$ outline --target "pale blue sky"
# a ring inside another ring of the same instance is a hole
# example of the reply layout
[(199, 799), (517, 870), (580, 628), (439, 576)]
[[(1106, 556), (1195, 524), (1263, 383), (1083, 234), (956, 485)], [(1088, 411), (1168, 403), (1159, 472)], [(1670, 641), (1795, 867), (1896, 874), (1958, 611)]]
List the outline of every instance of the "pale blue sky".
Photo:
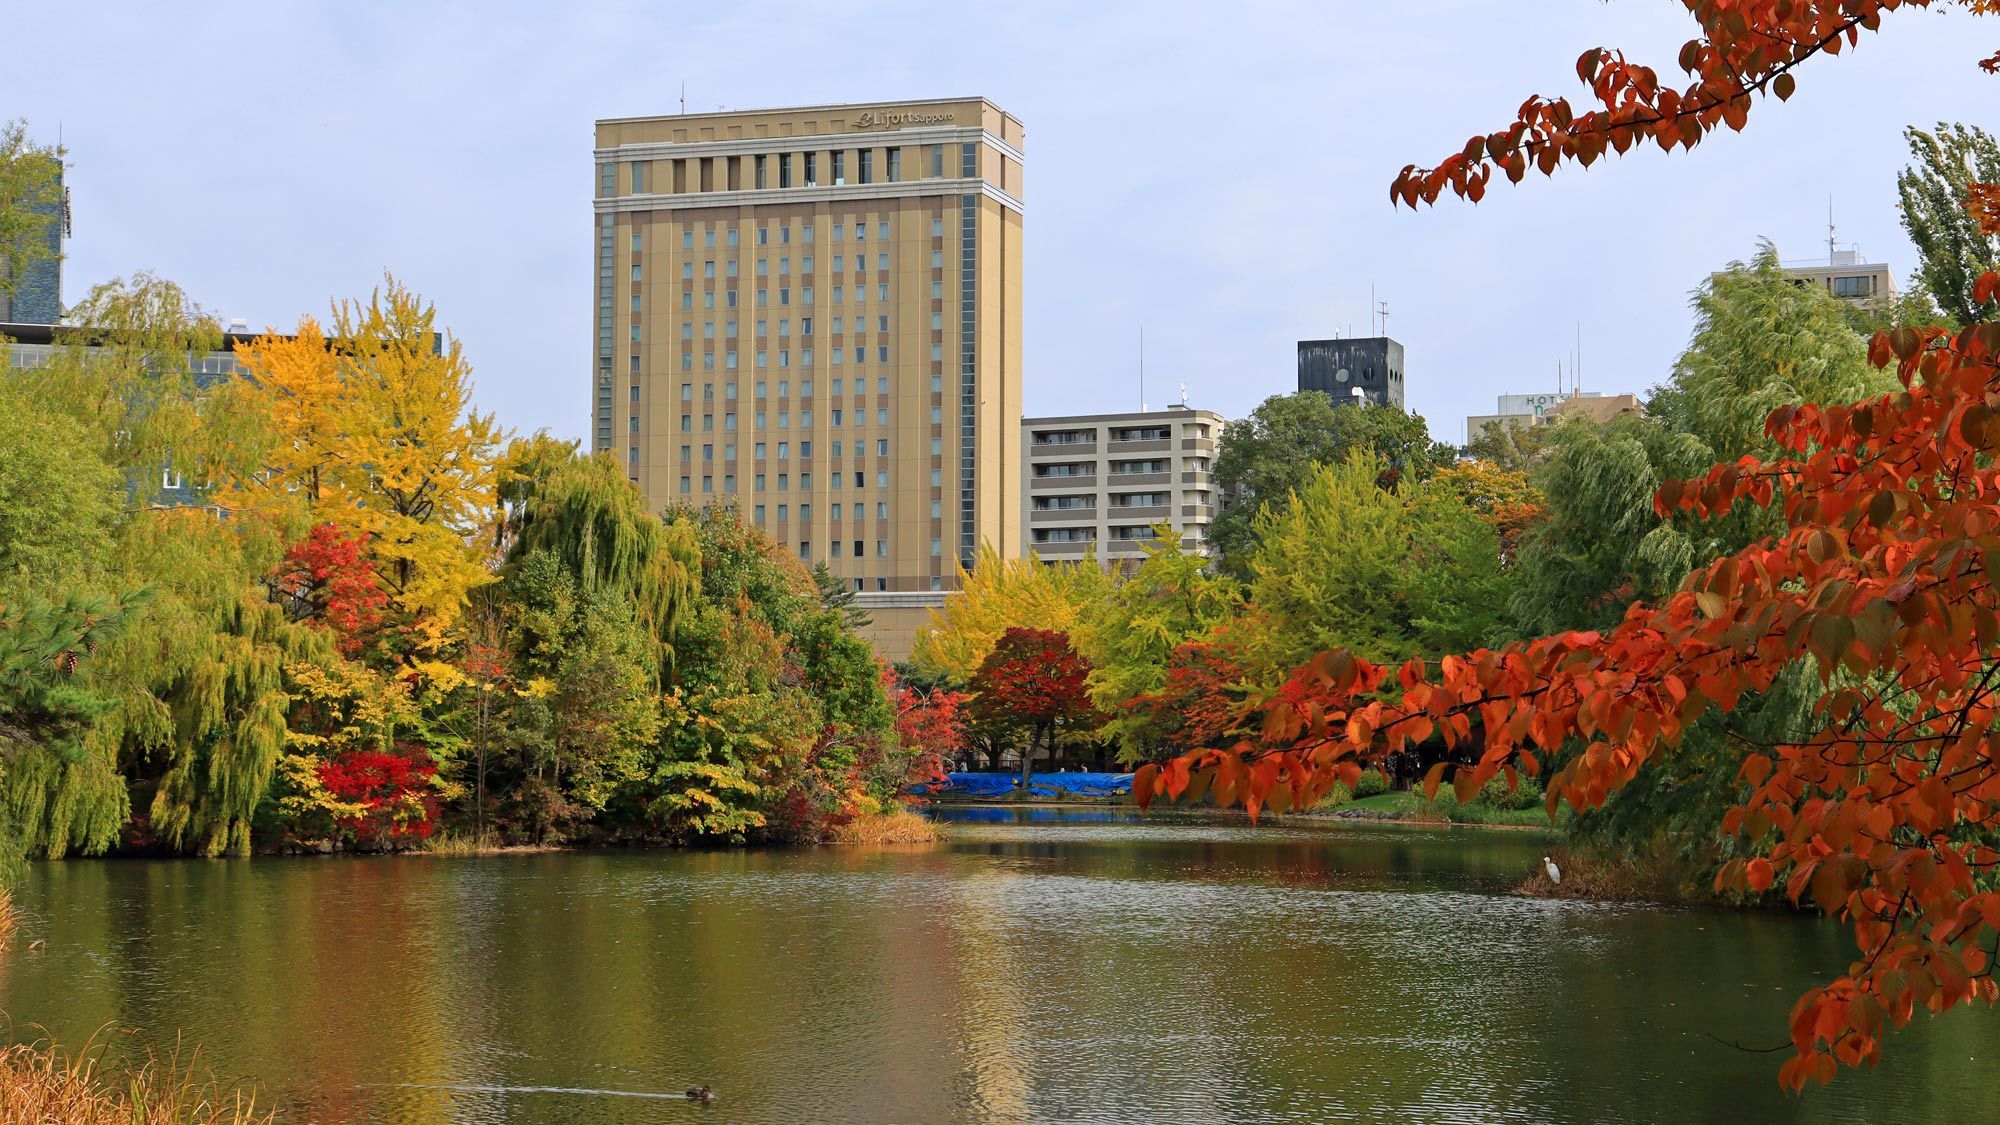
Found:
[(1586, 387), (1615, 393), (1657, 384), (1688, 336), (1687, 290), (1767, 236), (1790, 258), (1824, 257), (1829, 194), (1843, 239), (1906, 277), (1915, 263), (1893, 208), (1903, 125), (1952, 118), (1993, 126), (2000, 85), (1973, 65), (2000, 45), (2000, 20), (1916, 12), (1896, 14), (1853, 55), (1807, 68), (1791, 104), (1760, 107), (1748, 132), (1667, 157), (1652, 151), (1419, 214), (1391, 209), (1386, 188), (1403, 163), (1429, 162), (1502, 123), (1529, 92), (1578, 94), (1572, 63), (1588, 46), (1622, 46), (1666, 73), (1691, 24), (1672, 0), (1474, 0), (956, 5), (905, 3), (217, 3), (0, 2), (8, 62), (0, 77), (0, 117), (27, 117), (37, 136), (69, 144), (75, 216), (65, 300), (99, 280), (145, 268), (176, 279), (217, 312), (279, 327), (373, 285), (386, 268), (435, 301), (476, 366), (479, 402), (512, 428), (582, 436), (589, 410), (591, 125), (597, 117), (673, 112), (685, 80), (690, 110), (985, 94), (1021, 118), (1027, 130), (1026, 403), (1033, 414), (1129, 408), (1138, 401), (1136, 338), (1145, 325), (1149, 398), (1160, 405), (1185, 381), (1193, 402), (1235, 416), (1294, 385), (1294, 341), (1367, 328), (1370, 285), (1390, 304), (1389, 331), (1407, 345), (1409, 403), (1448, 441), (1501, 393), (1549, 390), (1581, 324)]

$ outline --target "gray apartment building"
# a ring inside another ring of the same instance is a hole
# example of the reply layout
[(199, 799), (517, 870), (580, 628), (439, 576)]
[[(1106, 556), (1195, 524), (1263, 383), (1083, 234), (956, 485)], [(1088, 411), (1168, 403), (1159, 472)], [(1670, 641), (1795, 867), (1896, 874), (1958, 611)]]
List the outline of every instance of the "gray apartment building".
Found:
[(1092, 554), (1100, 563), (1136, 564), (1162, 521), (1171, 526), (1187, 549), (1207, 552), (1207, 528), (1221, 505), (1210, 476), (1224, 418), (1213, 411), (1177, 407), (1153, 411), (1023, 419), (1022, 424), (1026, 546), (1046, 561), (1076, 561)]

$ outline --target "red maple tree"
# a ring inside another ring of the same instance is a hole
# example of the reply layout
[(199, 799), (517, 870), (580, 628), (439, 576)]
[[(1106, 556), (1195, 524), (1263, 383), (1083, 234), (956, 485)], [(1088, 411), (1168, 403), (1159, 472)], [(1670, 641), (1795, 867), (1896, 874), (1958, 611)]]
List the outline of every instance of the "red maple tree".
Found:
[(268, 581), (274, 598), (283, 604), (292, 620), (305, 621), (334, 631), (340, 653), (352, 659), (366, 650), (378, 636), (389, 599), (366, 553), (368, 535), (351, 535), (332, 523), (314, 526), (307, 538), (293, 545)]
[(1022, 785), (1027, 785), (1038, 743), (1044, 743), (1052, 759), (1059, 732), (1086, 724), (1093, 712), (1085, 681), (1092, 664), (1076, 652), (1066, 632), (1015, 627), (1006, 630), (972, 678), (970, 710), (982, 722), (1026, 731), (1030, 735), (1021, 755)]
[(885, 669), (883, 682), (895, 706), (895, 728), (900, 744), (914, 754), (906, 780), (908, 784), (943, 782), (950, 762), (965, 746), (964, 709), (968, 695), (942, 686), (927, 689), (898, 681), (893, 671)]
[(361, 815), (336, 817), (336, 822), (365, 846), (401, 845), (429, 837), (434, 829), (441, 805), (433, 783), (438, 767), (420, 747), (398, 743), (394, 752), (354, 751), (338, 755), (318, 766), (319, 779), (331, 795), (343, 802), (363, 806)]

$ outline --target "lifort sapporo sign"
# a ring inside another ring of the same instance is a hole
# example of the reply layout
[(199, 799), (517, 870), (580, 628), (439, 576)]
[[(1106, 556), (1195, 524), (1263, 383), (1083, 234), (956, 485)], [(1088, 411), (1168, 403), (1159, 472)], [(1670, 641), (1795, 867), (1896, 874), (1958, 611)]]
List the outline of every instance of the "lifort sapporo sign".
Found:
[(849, 127), (855, 129), (902, 127), (916, 125), (953, 123), (955, 115), (951, 113), (930, 114), (910, 112), (880, 113), (863, 112)]

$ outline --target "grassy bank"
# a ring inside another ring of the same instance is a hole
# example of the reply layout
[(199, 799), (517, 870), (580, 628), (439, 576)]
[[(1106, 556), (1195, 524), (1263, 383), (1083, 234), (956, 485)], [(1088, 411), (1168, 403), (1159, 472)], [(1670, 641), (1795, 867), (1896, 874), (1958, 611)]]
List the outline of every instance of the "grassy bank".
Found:
[(1477, 800), (1461, 805), (1449, 791), (1441, 791), (1436, 801), (1425, 801), (1420, 792), (1394, 791), (1346, 801), (1330, 808), (1323, 805), (1313, 811), (1321, 813), (1331, 812), (1335, 817), (1532, 828), (1554, 831), (1555, 827), (1542, 807), (1512, 808)]
[(1558, 811), (1558, 820), (1552, 823), (1543, 805), (1543, 792), (1533, 779), (1522, 778), (1519, 786), (1510, 791), (1502, 779), (1495, 778), (1469, 801), (1460, 802), (1451, 786), (1440, 786), (1435, 798), (1427, 800), (1419, 789), (1399, 790), (1390, 788), (1381, 773), (1371, 770), (1364, 772), (1354, 791), (1336, 783), (1333, 791), (1310, 811), (1314, 814), (1345, 818), (1516, 827), (1555, 831), (1570, 814), (1566, 808)]
[(943, 830), (935, 821), (907, 809), (898, 809), (887, 812), (859, 816), (842, 825), (835, 833), (834, 842), (842, 844), (910, 844), (933, 843), (943, 839)]
[(105, 1041), (99, 1037), (71, 1056), (44, 1042), (0, 1048), (0, 1122), (40, 1125), (250, 1125), (275, 1121), (275, 1112), (257, 1109), (254, 1094), (225, 1088), (215, 1079), (198, 1071), (195, 1057), (183, 1064), (178, 1055), (151, 1058), (133, 1070), (103, 1065)]

